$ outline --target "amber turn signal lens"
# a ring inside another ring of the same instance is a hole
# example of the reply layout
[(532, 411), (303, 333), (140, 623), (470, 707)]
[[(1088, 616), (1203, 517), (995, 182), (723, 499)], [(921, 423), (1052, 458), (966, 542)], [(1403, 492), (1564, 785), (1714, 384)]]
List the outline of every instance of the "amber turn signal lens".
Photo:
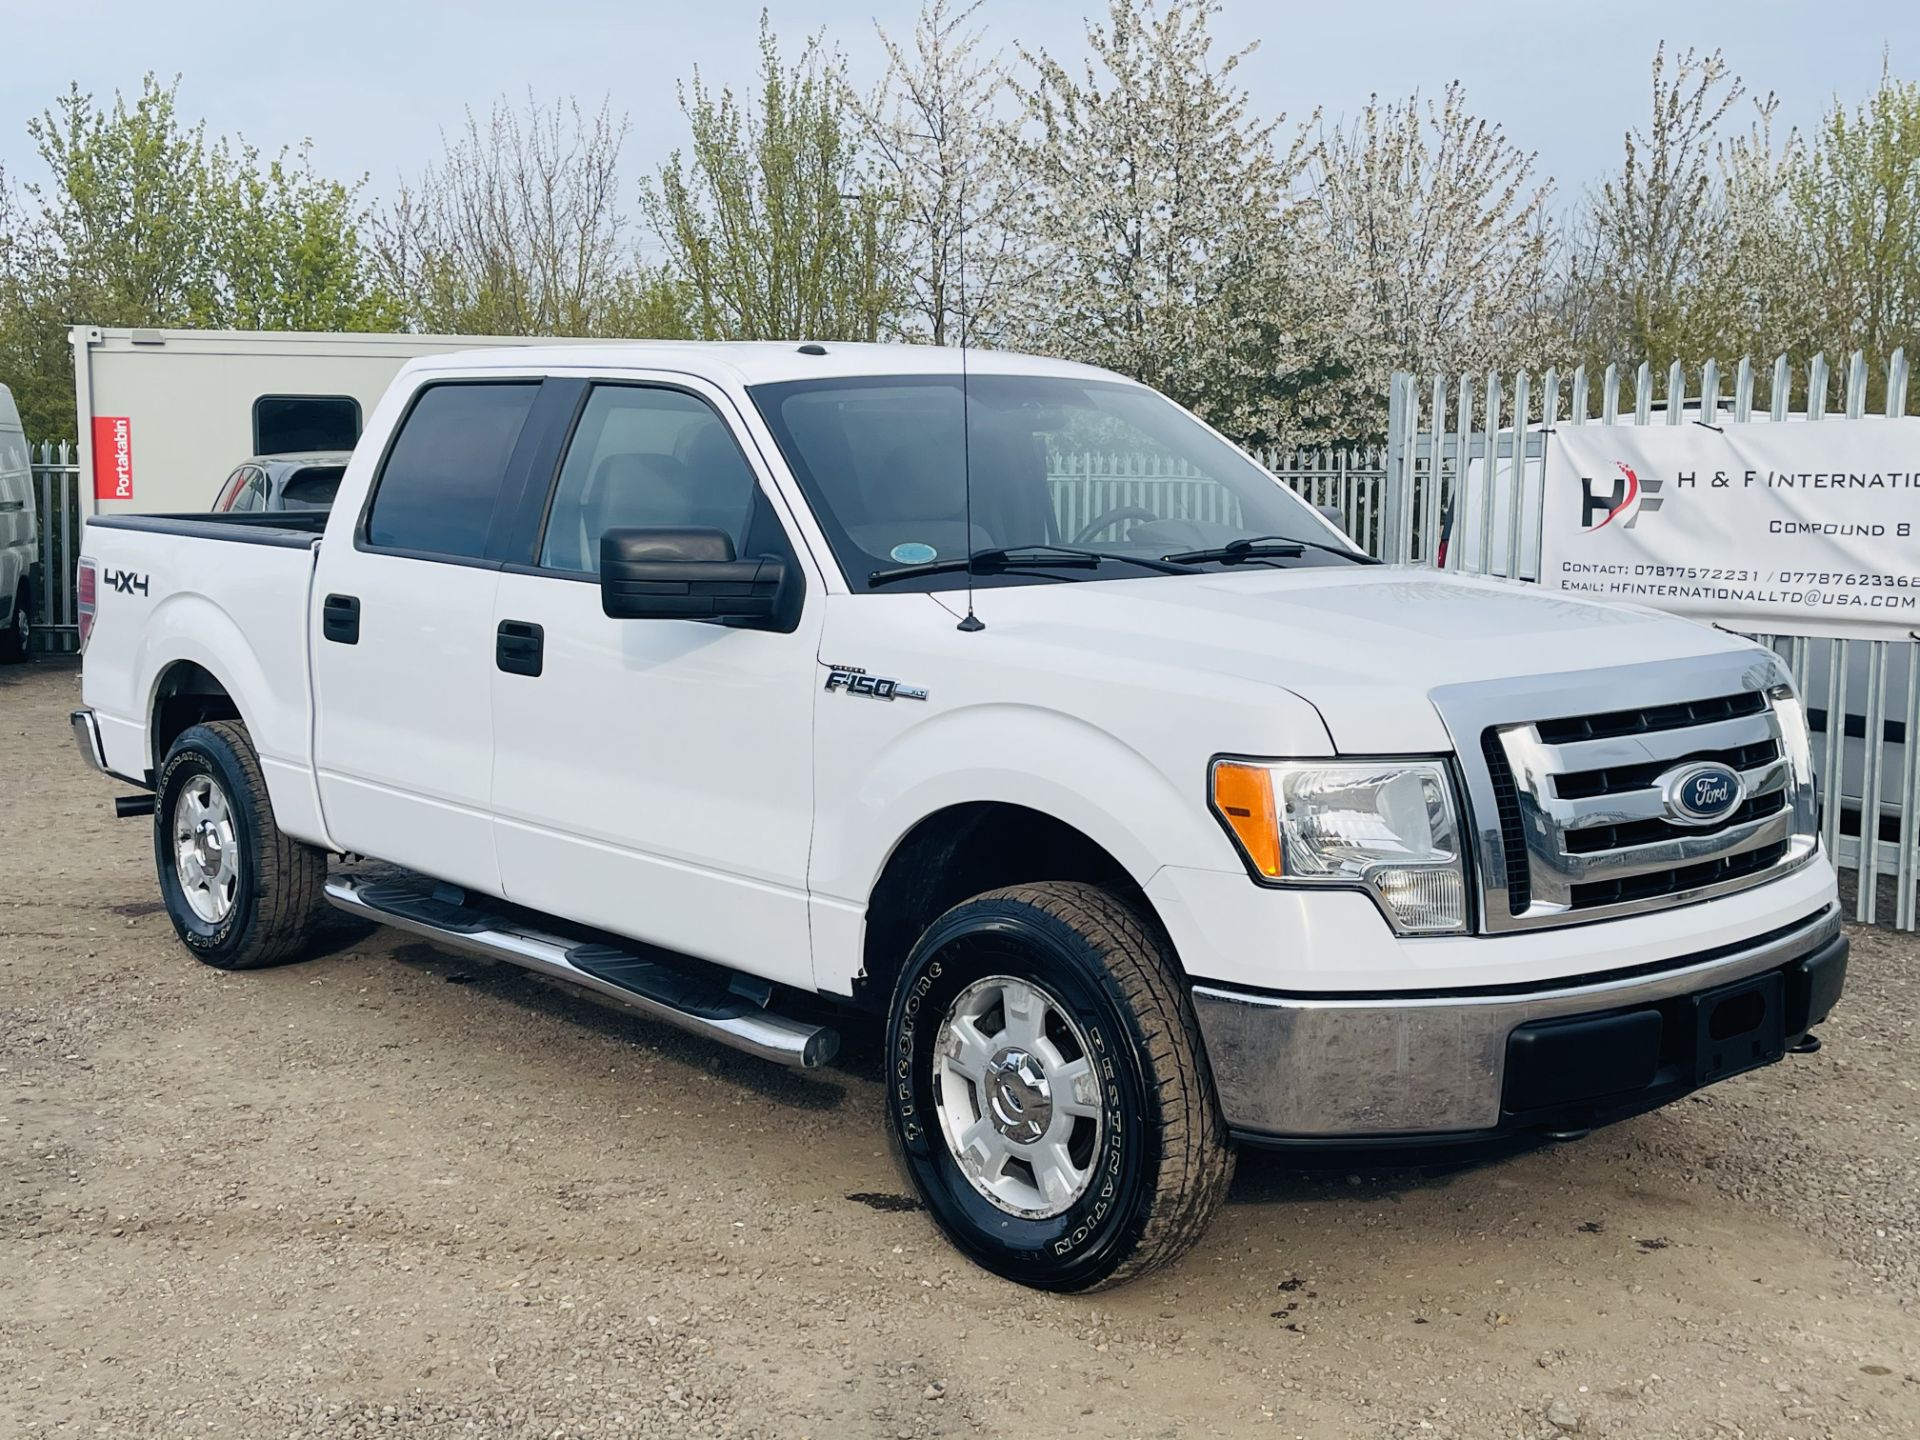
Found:
[(1230, 828), (1250, 862), (1261, 875), (1277, 879), (1282, 873), (1280, 842), (1270, 773), (1265, 767), (1222, 761), (1215, 764), (1212, 772), (1213, 806)]

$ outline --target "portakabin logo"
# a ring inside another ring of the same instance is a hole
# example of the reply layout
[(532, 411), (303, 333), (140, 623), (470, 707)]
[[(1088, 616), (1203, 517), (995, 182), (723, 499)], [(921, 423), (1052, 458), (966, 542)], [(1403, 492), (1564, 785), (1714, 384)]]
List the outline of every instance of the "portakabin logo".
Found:
[(1600, 481), (1583, 476), (1582, 528), (1591, 534), (1619, 519), (1622, 529), (1634, 529), (1642, 512), (1657, 513), (1663, 502), (1659, 495), (1663, 482), (1650, 479), (1643, 482), (1632, 468), (1623, 462), (1616, 462), (1620, 475), (1611, 481), (1611, 488), (1603, 493), (1599, 492)]

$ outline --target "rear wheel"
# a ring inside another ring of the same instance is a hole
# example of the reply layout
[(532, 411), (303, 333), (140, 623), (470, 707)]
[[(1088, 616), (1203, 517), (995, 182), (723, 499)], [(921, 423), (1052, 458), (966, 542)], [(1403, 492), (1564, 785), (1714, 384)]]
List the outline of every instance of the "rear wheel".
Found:
[(31, 628), (31, 592), (28, 582), (23, 579), (19, 585), (14, 598), (11, 614), (4, 632), (0, 632), (0, 662), (13, 663), (25, 661), (30, 654)]
[(308, 943), (324, 911), (325, 852), (285, 836), (276, 826), (258, 761), (244, 726), (235, 720), (192, 726), (173, 743), (156, 785), (154, 845), (162, 894), (180, 939), (201, 961), (222, 969), (256, 968), (296, 958)]
[(1170, 1262), (1196, 1243), (1224, 1198), (1233, 1167), (1187, 991), (1168, 944), (1157, 928), (1108, 891), (1060, 881), (990, 892), (949, 910), (921, 937), (896, 986), (888, 1022), (888, 1094), (893, 1137), (907, 1170), (936, 1223), (958, 1247), (990, 1271), (1038, 1288), (1071, 1292), (1119, 1283)]

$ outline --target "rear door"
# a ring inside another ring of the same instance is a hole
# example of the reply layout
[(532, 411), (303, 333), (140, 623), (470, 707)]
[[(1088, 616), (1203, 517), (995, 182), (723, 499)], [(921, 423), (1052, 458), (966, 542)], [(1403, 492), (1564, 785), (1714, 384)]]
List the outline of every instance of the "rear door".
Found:
[[(741, 443), (725, 395), (688, 378), (662, 376), (656, 381), (596, 382), (584, 391), (549, 502), (530, 508), (524, 554), (502, 572), (493, 611), (500, 650), (492, 678), (496, 836), (506, 895), (529, 906), (798, 986), (813, 987), (805, 883), (812, 816), (812, 701), (818, 678), (819, 584), (802, 566), (751, 442)], [(603, 613), (598, 583), (599, 538), (607, 528), (690, 525), (723, 531), (740, 556), (778, 554), (806, 590), (794, 628), (783, 632), (680, 619), (611, 619)]]
[(491, 705), (494, 601), (500, 578), (502, 526), (540, 444), (533, 418), (541, 389), (539, 377), (427, 382), (416, 392), (388, 447), (348, 546), (330, 541), (320, 549), (311, 617), (316, 697), (315, 757), (321, 800), (330, 834), (345, 848), (496, 895), (502, 893), (488, 808), (493, 756)]
[(35, 523), (29, 453), (23, 432), (0, 427), (0, 617), (12, 618), (14, 603), (34, 559)]

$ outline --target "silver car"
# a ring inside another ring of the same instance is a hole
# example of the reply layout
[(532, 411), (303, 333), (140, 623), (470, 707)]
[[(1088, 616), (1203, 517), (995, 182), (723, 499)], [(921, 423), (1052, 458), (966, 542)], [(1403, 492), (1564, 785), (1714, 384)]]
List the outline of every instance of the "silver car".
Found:
[(351, 451), (323, 451), (306, 453), (253, 456), (240, 464), (224, 482), (211, 508), (215, 513), (234, 513), (276, 511), (328, 511), (351, 456)]

